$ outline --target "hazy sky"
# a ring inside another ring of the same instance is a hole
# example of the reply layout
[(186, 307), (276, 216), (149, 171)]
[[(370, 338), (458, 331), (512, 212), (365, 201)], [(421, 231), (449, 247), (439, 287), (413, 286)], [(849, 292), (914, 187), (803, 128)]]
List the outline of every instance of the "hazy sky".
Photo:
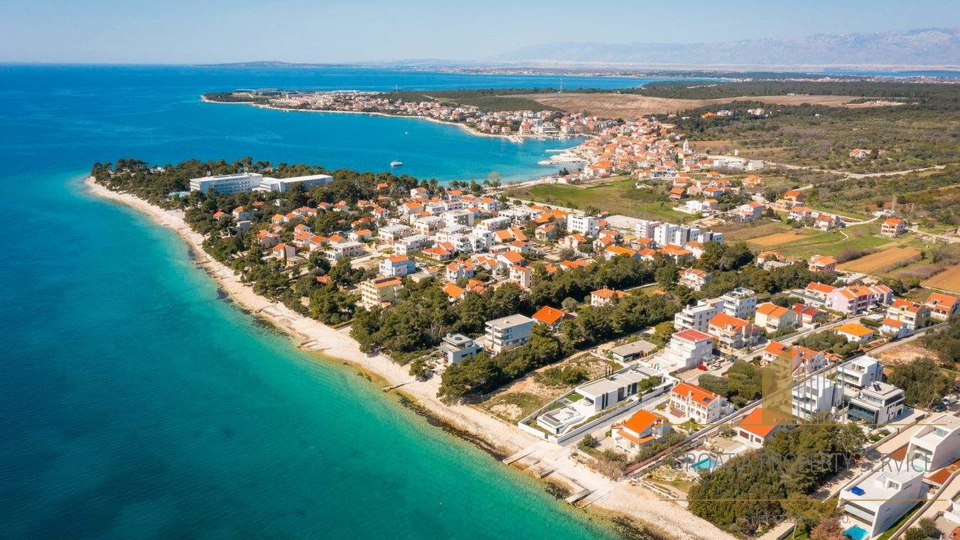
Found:
[(336, 62), (419, 58), (480, 59), (528, 45), (565, 41), (628, 42), (701, 42), (772, 37), (793, 38), (818, 33), (874, 32), (929, 27), (955, 27), (960, 25), (959, 0), (807, 0), (790, 2), (777, 0), (612, 0), (588, 2), (581, 0), (490, 0), (466, 2), (431, 0), (361, 0), (346, 2), (285, 0), (0, 0), (0, 61), (164, 63), (190, 63), (274, 60), (301, 62)]

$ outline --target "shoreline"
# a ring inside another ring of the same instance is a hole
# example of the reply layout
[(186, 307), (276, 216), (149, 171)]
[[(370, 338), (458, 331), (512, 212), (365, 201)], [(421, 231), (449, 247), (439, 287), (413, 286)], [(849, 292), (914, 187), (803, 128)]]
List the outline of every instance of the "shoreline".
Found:
[[(242, 283), (230, 268), (209, 256), (202, 247), (203, 237), (190, 228), (179, 211), (162, 209), (130, 193), (113, 191), (100, 184), (90, 175), (82, 182), (91, 195), (138, 210), (156, 224), (174, 230), (196, 257), (194, 262), (216, 281), (222, 291), (241, 309), (248, 312), (257, 320), (267, 323), (296, 341), (298, 349), (316, 354), (318, 361), (337, 361), (356, 369), (374, 382), (398, 387), (389, 391), (400, 396), (401, 404), (431, 424), (472, 444), (502, 463), (502, 458), (535, 445), (550, 444), (470, 405), (444, 403), (436, 397), (440, 381), (436, 376), (426, 381), (418, 381), (409, 375), (407, 368), (396, 363), (384, 354), (368, 354), (361, 351), (357, 342), (350, 337), (348, 328), (337, 330), (298, 314), (280, 303), (271, 301), (255, 293), (249, 285)], [(724, 532), (672, 502), (662, 500), (651, 492), (622, 481), (613, 481), (579, 462), (575, 452), (560, 458), (563, 467), (559, 476), (579, 486), (608, 493), (584, 510), (587, 517), (616, 521), (617, 516), (625, 517), (654, 538), (674, 538), (686, 540), (735, 540), (734, 536)], [(550, 484), (545, 477), (537, 481), (546, 487)]]
[[(505, 139), (521, 144), (527, 139), (536, 140), (563, 140), (563, 137), (554, 137), (513, 134), (508, 135), (480, 132), (463, 122), (450, 122), (426, 116), (403, 115), (372, 111), (348, 111), (290, 108), (240, 101), (219, 101), (208, 99), (205, 95), (201, 95), (201, 101), (205, 103), (235, 105), (244, 105), (262, 109), (289, 112), (302, 112), (363, 115), (422, 120), (444, 125), (456, 126), (471, 134), (476, 136)], [(522, 140), (516, 142), (510, 138), (519, 136)]]

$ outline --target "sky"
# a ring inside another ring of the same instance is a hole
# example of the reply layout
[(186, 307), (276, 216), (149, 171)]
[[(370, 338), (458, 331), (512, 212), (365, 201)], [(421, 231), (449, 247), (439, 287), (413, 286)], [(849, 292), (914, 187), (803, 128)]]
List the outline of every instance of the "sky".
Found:
[(267, 60), (322, 63), (416, 59), (480, 60), (526, 46), (567, 41), (617, 43), (640, 42), (684, 43), (766, 38), (797, 38), (819, 33), (843, 34), (960, 26), (959, 0), (808, 0), (793, 2), (774, 0), (611, 0), (587, 3), (582, 0), (491, 0), (465, 2), (433, 0), (375, 0), (331, 1), (283, 0), (0, 0), (0, 62), (129, 63), (210, 63)]

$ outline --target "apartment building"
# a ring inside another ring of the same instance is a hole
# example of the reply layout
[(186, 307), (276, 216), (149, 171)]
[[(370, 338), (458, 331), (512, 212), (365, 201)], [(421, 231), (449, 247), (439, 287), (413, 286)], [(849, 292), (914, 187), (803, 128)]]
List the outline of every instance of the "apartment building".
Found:
[(671, 389), (668, 407), (672, 415), (681, 419), (691, 419), (700, 425), (715, 423), (728, 414), (732, 412), (732, 407), (726, 399), (703, 388), (687, 382), (681, 382)]
[(486, 330), (484, 347), (495, 354), (521, 346), (529, 341), (534, 323), (532, 318), (517, 314), (498, 319), (487, 321), (485, 326)]
[(827, 306), (848, 316), (856, 315), (867, 311), (873, 304), (873, 294), (868, 287), (857, 285), (834, 289), (827, 296)]
[(891, 217), (885, 219), (881, 226), (880, 235), (888, 237), (896, 237), (905, 233), (906, 231), (906, 224), (902, 219)]
[(732, 316), (725, 313), (720, 313), (712, 318), (709, 322), (708, 333), (717, 340), (718, 346), (736, 349), (752, 346), (758, 341), (760, 333), (759, 327), (747, 320)]
[(600, 222), (599, 218), (591, 216), (583, 216), (572, 214), (568, 214), (567, 219), (567, 230), (568, 234), (579, 233), (590, 236), (595, 236), (599, 233), (600, 227), (599, 222)]
[(259, 187), (263, 179), (263, 175), (256, 173), (240, 173), (236, 174), (220, 175), (190, 179), (189, 186), (191, 191), (199, 191), (207, 195), (212, 191), (226, 195), (245, 192), (251, 192), (254, 188)]
[(395, 276), (402, 277), (416, 272), (417, 268), (413, 260), (404, 255), (393, 255), (382, 260), (379, 266), (379, 274), (386, 276)]
[(397, 293), (402, 287), (402, 282), (400, 278), (393, 276), (386, 276), (376, 278), (362, 282), (360, 286), (361, 298), (360, 305), (367, 309), (372, 309), (373, 307), (395, 302), (397, 298)]
[(798, 313), (788, 308), (779, 306), (769, 302), (757, 306), (754, 320), (755, 324), (768, 333), (772, 334), (783, 330), (795, 328), (798, 324)]
[(674, 323), (675, 329), (679, 331), (693, 329), (702, 332), (707, 332), (709, 325), (709, 320), (719, 313), (723, 311), (724, 301), (718, 297), (717, 299), (701, 300), (695, 305), (686, 307), (675, 314)]
[(930, 319), (937, 322), (942, 322), (946, 321), (960, 309), (960, 302), (957, 297), (934, 292), (930, 294), (925, 303), (930, 310)]
[(749, 289), (739, 287), (719, 297), (724, 301), (723, 312), (730, 316), (745, 319), (753, 319), (757, 304), (756, 293)]
[(688, 329), (675, 333), (666, 347), (656, 358), (656, 367), (670, 373), (693, 368), (712, 359), (714, 344), (712, 336), (694, 329)]

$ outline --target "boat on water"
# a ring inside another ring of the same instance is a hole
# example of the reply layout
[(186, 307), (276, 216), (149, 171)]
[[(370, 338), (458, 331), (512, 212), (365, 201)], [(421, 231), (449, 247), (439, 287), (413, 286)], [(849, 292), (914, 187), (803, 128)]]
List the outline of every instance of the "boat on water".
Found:
[(399, 167), (403, 165), (403, 162), (398, 160), (395, 160), (390, 162), (390, 166), (393, 167)]

